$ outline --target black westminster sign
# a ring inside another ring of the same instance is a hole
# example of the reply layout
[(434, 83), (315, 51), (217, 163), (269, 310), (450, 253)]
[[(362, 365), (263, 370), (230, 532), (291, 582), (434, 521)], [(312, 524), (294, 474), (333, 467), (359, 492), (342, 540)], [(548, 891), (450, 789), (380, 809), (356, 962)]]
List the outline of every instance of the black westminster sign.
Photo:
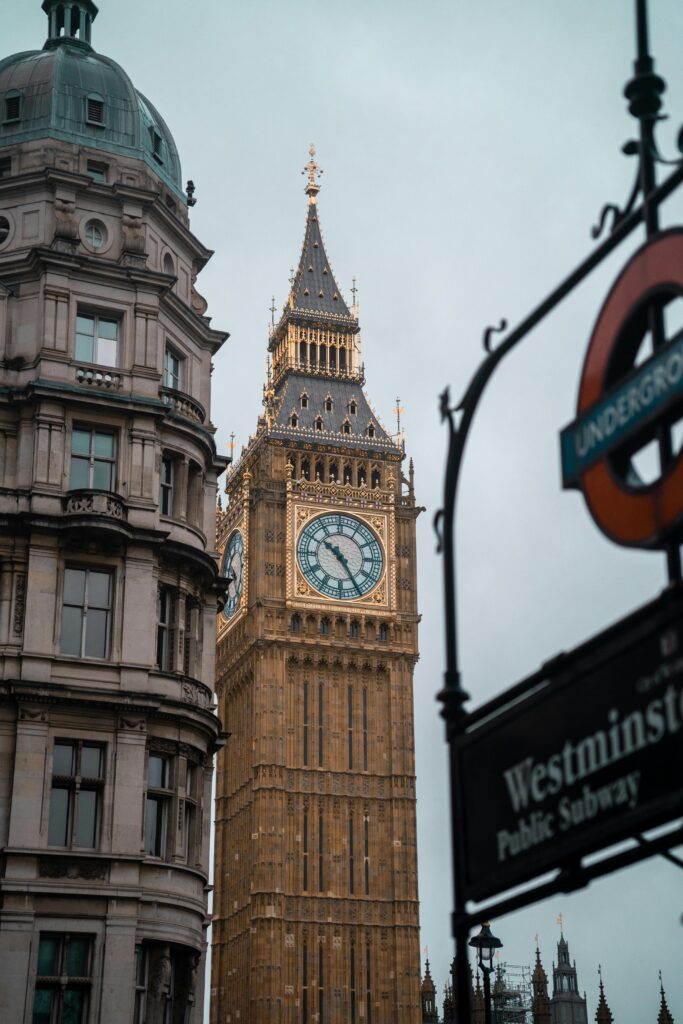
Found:
[(678, 587), (552, 664), (542, 684), (519, 700), (519, 686), (507, 692), (514, 700), (497, 700), (490, 716), (484, 707), (473, 716), (477, 723), (458, 739), (458, 755), (464, 834), (468, 837), (464, 859), (466, 892), (469, 899), (482, 900), (546, 872), (683, 814), (683, 591)]

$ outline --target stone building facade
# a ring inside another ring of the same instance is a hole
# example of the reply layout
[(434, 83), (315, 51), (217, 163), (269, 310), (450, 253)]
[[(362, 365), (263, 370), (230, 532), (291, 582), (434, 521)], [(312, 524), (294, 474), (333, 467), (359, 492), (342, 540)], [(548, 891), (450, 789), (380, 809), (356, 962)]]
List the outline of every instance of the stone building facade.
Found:
[(219, 515), (218, 544), (229, 589), (218, 632), (217, 687), (220, 718), (232, 736), (218, 757), (211, 1019), (214, 1024), (394, 1024), (418, 1024), (420, 1000), (413, 706), (413, 670), (418, 655), (415, 528), (417, 515), (412, 473), (402, 476), (403, 446), (385, 430), (364, 394), (357, 309), (346, 305), (326, 255), (318, 218), (316, 168), (312, 151), (306, 191), (309, 199), (302, 255), (281, 318), (271, 329), (264, 415), (227, 484), (227, 508)]
[(194, 280), (211, 255), (191, 231), (176, 146), (161, 116), (117, 64), (93, 51), (91, 37), (97, 7), (90, 1), (60, 3), (43, 0), (49, 26), (46, 46), (0, 60), (0, 964), (0, 1020), (10, 1022), (201, 1022), (206, 929), (212, 758), (221, 736), (214, 706), (215, 614), (223, 589), (214, 552), (216, 479), (226, 463), (217, 456), (210, 416), (210, 360), (227, 336), (212, 328)]

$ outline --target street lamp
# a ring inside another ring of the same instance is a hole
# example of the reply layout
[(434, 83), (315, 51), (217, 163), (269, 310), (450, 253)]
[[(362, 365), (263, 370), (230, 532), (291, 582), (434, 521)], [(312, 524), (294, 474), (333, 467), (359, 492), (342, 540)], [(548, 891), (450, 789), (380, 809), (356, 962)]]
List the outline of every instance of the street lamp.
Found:
[(493, 970), (493, 960), (495, 950), (503, 947), (503, 942), (491, 933), (489, 922), (483, 922), (480, 933), (469, 940), (469, 945), (478, 950), (478, 965), (482, 972), (484, 980), (485, 1024), (491, 1024), (491, 1002), (490, 975)]

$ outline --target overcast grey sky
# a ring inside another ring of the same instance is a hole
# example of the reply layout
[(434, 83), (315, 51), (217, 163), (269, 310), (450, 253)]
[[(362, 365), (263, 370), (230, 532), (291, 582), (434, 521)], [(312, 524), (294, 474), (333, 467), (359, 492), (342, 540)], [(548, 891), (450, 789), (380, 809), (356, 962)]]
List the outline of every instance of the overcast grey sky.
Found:
[[(271, 294), (281, 306), (302, 241), (306, 206), (301, 171), (313, 140), (324, 172), (319, 203), (328, 254), (348, 301), (352, 275), (357, 277), (368, 395), (388, 425), (397, 394), (402, 400), (408, 452), (415, 460), (418, 500), (427, 507), (419, 526), (421, 649), (415, 684), (422, 947), (428, 946), (433, 975), (440, 989), (450, 960), (450, 844), (445, 743), (434, 697), (441, 685), (443, 638), (441, 578), (430, 521), (440, 503), (447, 431), (438, 423), (437, 396), (447, 382), (458, 395), (481, 357), (481, 330), (504, 315), (514, 325), (592, 248), (589, 231), (603, 203), (624, 201), (633, 169), (619, 148), (635, 131), (621, 94), (634, 54), (633, 0), (250, 0), (144, 0), (102, 0), (92, 39), (97, 49), (117, 60), (162, 112), (177, 140), (185, 176), (198, 186), (191, 228), (216, 254), (198, 282), (216, 326), (232, 334), (215, 364), (213, 417), (223, 451), (233, 430), (242, 444), (254, 429), (260, 406)], [(627, 243), (539, 328), (500, 369), (476, 419), (464, 470), (458, 531), (460, 630), (465, 684), (477, 704), (655, 595), (665, 582), (662, 556), (619, 549), (598, 534), (578, 492), (561, 492), (557, 432), (573, 418), (580, 367), (599, 304), (640, 235)], [(683, 1021), (683, 872), (660, 858), (492, 924), (510, 963), (530, 964), (537, 932), (547, 972), (555, 953), (560, 911), (594, 1019), (599, 961), (616, 1023), (656, 1021), (660, 966), (675, 1019)], [(683, 113), (683, 4), (678, 0), (650, 0), (652, 48), (669, 88), (660, 140), (671, 150)], [(39, 0), (3, 0), (2, 54), (41, 46), (46, 32)], [(666, 206), (665, 223), (681, 222), (683, 198)]]

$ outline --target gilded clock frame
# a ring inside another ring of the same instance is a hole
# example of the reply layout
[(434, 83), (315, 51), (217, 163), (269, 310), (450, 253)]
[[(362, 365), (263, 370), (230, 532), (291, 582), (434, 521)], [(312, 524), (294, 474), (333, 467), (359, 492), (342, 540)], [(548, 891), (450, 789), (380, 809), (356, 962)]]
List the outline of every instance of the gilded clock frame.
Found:
[[(393, 556), (395, 544), (394, 494), (346, 486), (298, 481), (288, 481), (286, 561), (286, 599), (288, 607), (302, 604), (311, 609), (325, 610), (333, 606), (347, 610), (356, 609), (364, 611), (376, 610), (386, 612), (396, 608), (395, 560)], [(296, 552), (299, 536), (307, 523), (318, 516), (332, 513), (347, 514), (363, 522), (376, 536), (381, 546), (384, 562), (382, 575), (373, 590), (362, 597), (339, 600), (323, 595), (308, 583), (299, 566)]]
[(217, 614), (217, 635), (218, 641), (241, 620), (246, 613), (248, 607), (250, 546), (249, 541), (249, 505), (250, 475), (246, 473), (242, 483), (241, 492), (236, 495), (220, 521), (217, 533), (217, 550), (219, 562), (219, 571), (222, 575), (224, 557), (228, 541), (235, 531), (239, 529), (243, 539), (243, 562), (242, 589), (239, 602), (232, 616), (228, 620), (222, 611)]

